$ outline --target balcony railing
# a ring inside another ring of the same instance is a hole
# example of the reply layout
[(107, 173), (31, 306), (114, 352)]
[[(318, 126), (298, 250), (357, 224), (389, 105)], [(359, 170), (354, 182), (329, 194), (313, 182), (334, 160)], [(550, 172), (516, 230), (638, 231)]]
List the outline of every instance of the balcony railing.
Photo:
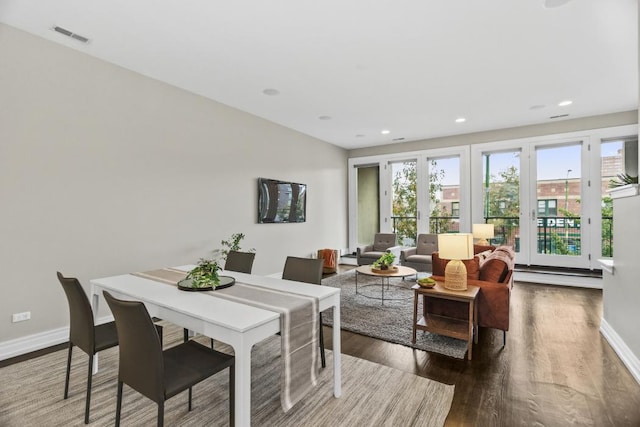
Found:
[[(560, 255), (581, 255), (581, 234), (580, 229), (581, 223), (579, 218), (556, 217), (538, 217), (537, 222), (537, 253)], [(485, 218), (485, 222), (495, 224), (494, 238), (490, 242), (494, 245), (506, 245), (513, 246), (516, 252), (520, 252), (520, 229), (518, 217), (498, 216)], [(393, 232), (397, 234), (399, 243), (405, 246), (413, 246), (417, 237), (417, 216), (391, 216)], [(429, 217), (429, 232), (437, 234), (449, 232), (459, 232), (459, 216)], [(613, 256), (613, 242), (612, 238), (613, 218), (609, 216), (602, 216), (602, 256), (609, 257)]]

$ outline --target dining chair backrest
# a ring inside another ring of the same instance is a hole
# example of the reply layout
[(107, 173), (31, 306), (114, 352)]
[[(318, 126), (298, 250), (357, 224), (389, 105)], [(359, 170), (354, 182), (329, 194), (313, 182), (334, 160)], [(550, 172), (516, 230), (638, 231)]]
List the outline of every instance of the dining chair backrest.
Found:
[(251, 274), (252, 268), (253, 263), (255, 258), (255, 253), (249, 252), (230, 251), (227, 255), (225, 263), (224, 270), (233, 271), (243, 273)]
[(282, 279), (302, 282), (321, 285), (323, 267), (323, 259), (311, 258), (304, 258), (288, 256), (286, 260), (282, 276)]
[(78, 279), (77, 278), (65, 277), (58, 271), (57, 276), (63, 288), (68, 301), (70, 318), (70, 340), (75, 345), (79, 347), (87, 354), (95, 354), (95, 333), (93, 312), (87, 296)]
[(105, 291), (104, 296), (114, 316), (120, 344), (119, 361), (119, 380), (156, 402), (164, 401), (164, 361), (160, 339), (150, 315), (142, 302), (118, 300)]

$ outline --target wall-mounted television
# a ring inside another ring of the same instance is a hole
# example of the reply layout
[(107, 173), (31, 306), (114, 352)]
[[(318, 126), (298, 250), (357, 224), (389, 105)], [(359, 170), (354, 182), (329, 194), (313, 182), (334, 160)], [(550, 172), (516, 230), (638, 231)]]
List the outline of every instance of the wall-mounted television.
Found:
[(306, 185), (304, 184), (265, 178), (258, 178), (258, 223), (293, 223), (306, 221)]

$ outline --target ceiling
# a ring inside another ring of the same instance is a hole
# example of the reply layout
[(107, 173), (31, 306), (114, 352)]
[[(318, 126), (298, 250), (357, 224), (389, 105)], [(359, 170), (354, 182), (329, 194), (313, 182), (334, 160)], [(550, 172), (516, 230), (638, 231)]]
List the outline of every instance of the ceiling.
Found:
[[(90, 55), (348, 149), (533, 124), (638, 109), (638, 16), (636, 0), (323, 0), (232, 0), (135, 0), (0, 0), (0, 21)], [(51, 30), (56, 25), (91, 39), (87, 45)], [(563, 100), (574, 101), (569, 106), (557, 106)]]

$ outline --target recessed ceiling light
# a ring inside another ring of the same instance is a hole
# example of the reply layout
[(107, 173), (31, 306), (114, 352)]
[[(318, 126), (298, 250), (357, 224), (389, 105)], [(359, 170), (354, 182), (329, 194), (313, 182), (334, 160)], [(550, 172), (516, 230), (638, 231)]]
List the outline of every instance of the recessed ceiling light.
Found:
[(568, 114), (564, 114), (560, 115), (557, 115), (549, 117), (551, 119), (555, 119), (567, 117), (570, 115)]
[(532, 106), (528, 108), (531, 110), (536, 110), (545, 108), (545, 105), (539, 104), (535, 105)]
[(263, 90), (263, 94), (267, 95), (268, 96), (276, 96), (280, 94), (280, 93), (277, 89), (269, 88), (268, 88)]
[(363, 134), (356, 134), (355, 137), (358, 138), (362, 138), (366, 136)]
[(397, 142), (402, 141), (406, 138), (403, 137), (398, 137), (400, 138), (396, 138), (392, 139), (393, 142)]
[(330, 116), (325, 115), (321, 116), (318, 116), (319, 120), (330, 120), (333, 118)]
[(558, 103), (558, 106), (562, 107), (570, 105), (574, 102), (570, 100), (565, 100)]
[(381, 133), (385, 135), (390, 133), (390, 130), (384, 129), (386, 130), (382, 130)]
[(456, 119), (455, 122), (458, 123), (462, 123), (466, 121), (466, 118), (462, 117), (460, 117)]

